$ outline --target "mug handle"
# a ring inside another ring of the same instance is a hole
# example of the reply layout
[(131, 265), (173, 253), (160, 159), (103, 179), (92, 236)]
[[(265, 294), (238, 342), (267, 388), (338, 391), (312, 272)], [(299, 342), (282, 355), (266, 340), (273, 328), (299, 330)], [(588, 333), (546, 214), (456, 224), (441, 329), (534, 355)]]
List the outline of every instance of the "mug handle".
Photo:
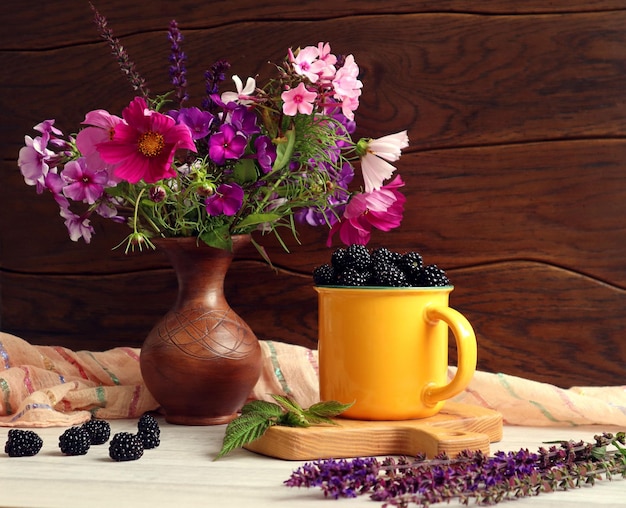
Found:
[(456, 375), (448, 384), (441, 386), (430, 384), (425, 387), (422, 397), (424, 404), (432, 406), (441, 401), (449, 399), (463, 391), (469, 384), (475, 372), (477, 360), (477, 350), (475, 334), (473, 329), (468, 320), (460, 313), (453, 308), (433, 305), (425, 308), (425, 319), (434, 326), (439, 320), (443, 320), (452, 331), (455, 337), (458, 357), (458, 365)]

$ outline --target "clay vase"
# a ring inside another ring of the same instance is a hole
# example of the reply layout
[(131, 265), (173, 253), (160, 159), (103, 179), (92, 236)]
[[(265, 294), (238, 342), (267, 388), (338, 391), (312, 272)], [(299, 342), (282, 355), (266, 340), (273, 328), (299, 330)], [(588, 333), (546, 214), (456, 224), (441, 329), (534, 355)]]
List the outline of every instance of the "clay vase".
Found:
[(142, 345), (140, 359), (141, 372), (147, 388), (161, 406), (167, 422), (186, 425), (213, 425), (227, 423), (235, 418), (260, 376), (262, 362), (260, 344), (251, 329), (230, 307), (224, 296), (224, 280), (235, 252), (250, 241), (249, 235), (233, 236), (233, 251), (212, 248), (194, 238), (173, 238), (156, 240), (155, 245), (167, 254), (174, 268), (178, 282), (178, 293), (176, 302), (166, 315), (154, 326)]

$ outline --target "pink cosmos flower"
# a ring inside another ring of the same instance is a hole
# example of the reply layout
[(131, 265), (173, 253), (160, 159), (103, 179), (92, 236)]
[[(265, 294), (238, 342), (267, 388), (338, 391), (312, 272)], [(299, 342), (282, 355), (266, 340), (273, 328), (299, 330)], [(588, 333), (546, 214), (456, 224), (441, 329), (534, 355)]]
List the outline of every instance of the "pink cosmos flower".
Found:
[(239, 210), (243, 202), (244, 191), (238, 184), (234, 183), (232, 184), (222, 184), (217, 188), (215, 193), (207, 197), (205, 201), (206, 210), (209, 216), (216, 216), (222, 214), (229, 216), (235, 215)]
[(185, 149), (197, 152), (190, 131), (184, 124), (176, 124), (174, 119), (166, 115), (148, 109), (145, 99), (137, 96), (123, 111), (122, 116), (124, 120), (116, 125), (113, 139), (95, 144), (100, 156), (106, 163), (117, 164), (114, 171), (116, 176), (134, 184), (143, 179), (147, 183), (154, 183), (162, 179), (172, 177), (176, 175), (175, 169), (172, 165), (175, 153), (179, 149)]
[(61, 173), (61, 176), (65, 184), (63, 190), (63, 194), (72, 200), (89, 204), (94, 204), (102, 195), (109, 176), (105, 170), (95, 171), (87, 167), (84, 157), (76, 160), (68, 162)]
[(297, 87), (286, 91), (281, 94), (281, 98), (284, 102), (283, 107), (283, 113), (288, 116), (294, 116), (298, 113), (305, 115), (310, 115), (313, 110), (313, 103), (317, 97), (316, 93), (306, 89), (304, 83), (300, 82)]
[(399, 159), (402, 149), (408, 147), (408, 139), (407, 130), (375, 139), (361, 139), (357, 144), (357, 152), (361, 157), (361, 164), (365, 187), (365, 192), (371, 192), (380, 188), (384, 180), (390, 178), (396, 168), (387, 161), (395, 161)]
[(327, 241), (327, 246), (331, 247), (334, 234), (338, 232), (342, 242), (347, 245), (354, 243), (366, 245), (370, 241), (372, 227), (384, 231), (388, 231), (397, 227), (401, 224), (406, 198), (398, 189), (405, 185), (400, 176), (396, 176), (389, 184), (377, 190), (354, 195), (346, 207), (342, 219), (331, 227)]

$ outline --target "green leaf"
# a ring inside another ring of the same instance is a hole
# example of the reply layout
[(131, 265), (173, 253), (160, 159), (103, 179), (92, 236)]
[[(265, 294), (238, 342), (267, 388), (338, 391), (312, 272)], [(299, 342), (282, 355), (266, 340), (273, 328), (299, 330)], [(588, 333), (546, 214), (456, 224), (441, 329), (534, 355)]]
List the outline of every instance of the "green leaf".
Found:
[(307, 413), (320, 417), (325, 417), (325, 418), (337, 416), (339, 415), (351, 407), (355, 403), (353, 402), (345, 404), (335, 401), (324, 401), (314, 404), (307, 409)]
[(241, 410), (241, 414), (243, 415), (251, 413), (257, 413), (264, 416), (268, 418), (278, 417), (283, 414), (283, 409), (278, 405), (267, 401), (259, 400), (254, 400), (244, 405)]
[(253, 159), (240, 159), (234, 167), (233, 171), (233, 175), (236, 182), (242, 184), (258, 181), (258, 172), (255, 163)]
[(292, 411), (293, 412), (303, 414), (304, 410), (297, 402), (289, 397), (276, 394), (272, 394), (272, 397), (281, 405), (288, 411)]
[(294, 151), (295, 139), (295, 129), (291, 129), (285, 132), (285, 136), (278, 143), (276, 148), (277, 156), (273, 165), (272, 170), (273, 171), (281, 169), (288, 163)]
[(229, 231), (228, 225), (219, 228), (204, 232), (200, 235), (200, 239), (210, 246), (215, 248), (232, 250), (232, 240)]
[(265, 415), (255, 412), (243, 414), (230, 422), (226, 429), (221, 450), (214, 460), (216, 460), (235, 449), (243, 446), (261, 437), (275, 422), (268, 419)]
[(277, 425), (292, 427), (307, 427), (311, 426), (311, 424), (306, 417), (303, 412), (288, 411), (281, 416), (277, 422)]
[(261, 224), (268, 222), (272, 222), (281, 218), (281, 214), (275, 213), (258, 213), (256, 214), (251, 214), (244, 218), (244, 219), (237, 223), (236, 228), (238, 229), (242, 229), (249, 226)]

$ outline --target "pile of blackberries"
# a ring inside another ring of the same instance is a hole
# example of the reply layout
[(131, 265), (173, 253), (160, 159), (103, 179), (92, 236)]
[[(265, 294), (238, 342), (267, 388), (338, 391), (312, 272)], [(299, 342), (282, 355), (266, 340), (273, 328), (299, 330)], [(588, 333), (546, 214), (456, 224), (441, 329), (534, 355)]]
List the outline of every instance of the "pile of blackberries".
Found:
[(361, 244), (353, 244), (345, 248), (338, 248), (332, 254), (330, 263), (316, 267), (313, 271), (314, 283), (319, 286), (364, 286), (387, 287), (432, 287), (447, 286), (451, 284), (445, 272), (436, 265), (424, 265), (422, 256), (417, 251), (410, 251), (402, 254), (382, 247), (371, 250)]

